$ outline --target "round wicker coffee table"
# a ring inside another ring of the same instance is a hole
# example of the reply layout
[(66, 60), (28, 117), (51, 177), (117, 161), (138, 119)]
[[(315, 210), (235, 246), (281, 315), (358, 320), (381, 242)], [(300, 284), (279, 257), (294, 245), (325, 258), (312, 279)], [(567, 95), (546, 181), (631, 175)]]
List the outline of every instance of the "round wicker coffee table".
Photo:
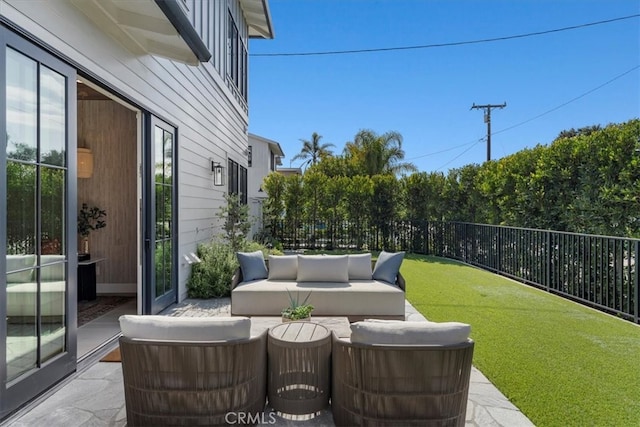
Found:
[(275, 411), (287, 414), (299, 415), (316, 413), (327, 407), (329, 402), (330, 388), (331, 339), (330, 332), (326, 327), (310, 322), (289, 322), (270, 328), (268, 335), (268, 395), (269, 403)]

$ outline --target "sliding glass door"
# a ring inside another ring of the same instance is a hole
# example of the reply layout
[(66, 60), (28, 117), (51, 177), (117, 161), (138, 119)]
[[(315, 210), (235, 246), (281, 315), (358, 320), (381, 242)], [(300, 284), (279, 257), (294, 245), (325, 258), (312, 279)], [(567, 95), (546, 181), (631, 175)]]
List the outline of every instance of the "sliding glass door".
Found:
[(0, 224), (0, 270), (4, 279), (0, 302), (0, 338), (4, 344), (0, 353), (0, 418), (74, 370), (76, 363), (75, 297), (76, 245), (75, 211), (75, 149), (76, 143), (75, 70), (7, 30), (0, 28), (3, 119), (0, 126), (5, 139), (4, 149), (0, 153)]

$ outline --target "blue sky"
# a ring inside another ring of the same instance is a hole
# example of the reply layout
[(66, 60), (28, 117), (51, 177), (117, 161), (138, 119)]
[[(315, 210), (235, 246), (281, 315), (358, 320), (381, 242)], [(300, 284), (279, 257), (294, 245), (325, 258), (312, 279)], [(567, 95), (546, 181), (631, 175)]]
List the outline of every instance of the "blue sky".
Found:
[[(447, 47), (338, 55), (298, 56), (258, 56), (254, 54), (312, 52), (384, 48), (448, 43), (502, 37), (555, 29), (640, 14), (639, 0), (323, 0), (269, 0), (276, 39), (250, 41), (249, 77), (250, 132), (279, 142), (285, 152), (284, 167), (297, 166), (302, 162), (289, 162), (301, 149), (300, 139), (309, 139), (314, 131), (323, 136), (322, 142), (333, 143), (338, 154), (360, 129), (371, 129), (378, 133), (397, 131), (403, 135), (406, 158), (423, 171), (442, 171), (486, 160), (486, 128), (482, 110), (470, 110), (471, 104), (507, 104), (507, 108), (492, 110), (492, 159), (496, 159), (538, 144), (549, 144), (562, 130), (592, 125), (624, 122), (640, 115), (640, 17), (573, 30), (512, 40)], [(533, 118), (591, 91), (587, 95), (538, 118)], [(600, 86), (634, 68), (631, 72), (596, 90)]]

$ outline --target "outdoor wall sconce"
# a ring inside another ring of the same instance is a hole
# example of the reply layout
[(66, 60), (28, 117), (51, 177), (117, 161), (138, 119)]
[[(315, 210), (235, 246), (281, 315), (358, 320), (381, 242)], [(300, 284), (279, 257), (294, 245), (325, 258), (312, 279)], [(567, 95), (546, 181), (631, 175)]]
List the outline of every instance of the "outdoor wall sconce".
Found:
[(94, 163), (93, 160), (93, 155), (91, 149), (87, 148), (77, 148), (77, 178), (91, 178), (93, 174)]
[(213, 176), (213, 182), (214, 186), (223, 186), (224, 184), (224, 168), (220, 162), (216, 162), (212, 160), (211, 161), (211, 172)]

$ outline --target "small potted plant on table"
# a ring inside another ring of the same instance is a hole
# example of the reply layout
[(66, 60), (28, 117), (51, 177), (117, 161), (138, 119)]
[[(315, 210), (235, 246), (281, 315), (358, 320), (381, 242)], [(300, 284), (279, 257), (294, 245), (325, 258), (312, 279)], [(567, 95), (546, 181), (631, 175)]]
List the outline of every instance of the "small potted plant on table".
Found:
[(85, 203), (83, 203), (78, 215), (78, 233), (82, 239), (81, 249), (83, 254), (86, 254), (88, 260), (89, 248), (89, 242), (88, 237), (91, 232), (106, 227), (106, 222), (103, 218), (107, 216), (106, 211), (95, 206), (90, 207)]
[(314, 307), (310, 304), (307, 303), (311, 293), (310, 291), (301, 303), (299, 301), (299, 295), (297, 292), (295, 299), (291, 293), (287, 290), (289, 297), (290, 302), (289, 306), (282, 310), (282, 322), (299, 321), (310, 321), (311, 313)]

